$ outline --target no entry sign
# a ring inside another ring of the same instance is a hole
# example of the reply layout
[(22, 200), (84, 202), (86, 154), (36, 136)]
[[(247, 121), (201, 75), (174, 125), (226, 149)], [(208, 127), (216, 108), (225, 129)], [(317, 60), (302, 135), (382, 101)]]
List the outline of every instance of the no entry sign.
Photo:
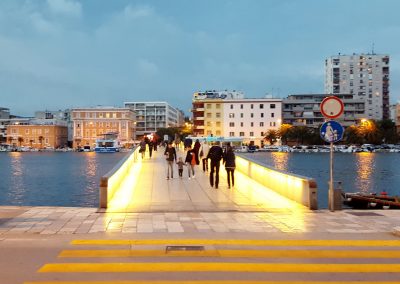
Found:
[(321, 101), (320, 109), (323, 116), (330, 119), (334, 119), (337, 118), (343, 114), (344, 110), (344, 105), (341, 99), (338, 98), (334, 96), (330, 96), (325, 98), (324, 98), (322, 102)]

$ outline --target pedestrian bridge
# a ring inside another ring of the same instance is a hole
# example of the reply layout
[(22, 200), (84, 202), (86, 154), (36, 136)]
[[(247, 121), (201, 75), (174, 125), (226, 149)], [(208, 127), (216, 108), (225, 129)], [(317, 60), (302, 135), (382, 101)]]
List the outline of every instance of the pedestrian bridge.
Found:
[[(187, 167), (184, 167), (183, 178), (178, 177), (178, 168), (174, 167), (174, 178), (166, 180), (167, 165), (164, 155), (164, 148), (160, 147), (150, 159), (148, 151), (144, 159), (140, 157), (137, 149), (122, 161), (101, 180), (100, 191), (100, 210), (108, 212), (182, 212), (186, 211), (216, 212), (301, 211), (318, 208), (316, 204), (311, 204), (307, 200), (310, 196), (308, 190), (312, 190), (316, 201), (316, 188), (309, 188), (309, 182), (304, 177), (292, 176), (276, 171), (264, 173), (261, 166), (251, 168), (251, 162), (237, 156), (237, 168), (235, 172), (235, 187), (228, 189), (224, 166), (220, 166), (220, 183), (218, 189), (212, 188), (209, 183), (209, 173), (203, 171), (201, 165), (196, 166), (195, 178), (188, 179)], [(177, 150), (177, 156), (184, 158), (186, 153), (182, 150)], [(275, 192), (265, 185), (266, 180), (269, 187), (275, 187)], [(284, 197), (283, 195), (291, 197), (291, 199)], [(297, 197), (290, 192), (296, 193)], [(277, 194), (277, 189), (281, 194)]]

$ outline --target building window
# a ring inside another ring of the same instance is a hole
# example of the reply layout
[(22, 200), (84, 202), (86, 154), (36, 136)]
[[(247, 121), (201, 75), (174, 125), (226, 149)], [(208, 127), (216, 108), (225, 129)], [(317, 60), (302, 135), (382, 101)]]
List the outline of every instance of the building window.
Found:
[(232, 103), (230, 106), (230, 109), (233, 109), (234, 108)]
[(261, 132), (261, 136), (263, 137), (264, 136), (264, 132)]
[(243, 118), (244, 116), (244, 114), (242, 113), (240, 113), (240, 117)]
[(220, 136), (221, 135), (221, 131), (219, 130), (217, 130), (216, 133), (217, 136)]
[(244, 125), (244, 123), (242, 122), (240, 122), (240, 126), (243, 127)]
[(229, 125), (230, 127), (234, 127), (235, 125), (235, 123), (234, 122), (230, 122)]
[(206, 113), (207, 118), (211, 118), (211, 113)]
[(276, 125), (276, 123), (274, 122), (270, 122), (270, 126), (273, 127), (277, 126)]
[(264, 104), (261, 104), (259, 105), (261, 110), (262, 109), (264, 108)]
[(206, 104), (206, 108), (209, 109), (211, 109), (211, 104)]
[(271, 113), (271, 117), (274, 117), (274, 113)]
[(216, 103), (216, 109), (220, 109), (221, 104), (220, 106), (219, 102), (217, 105)]
[(250, 117), (253, 118), (254, 116), (253, 112), (252, 114), (251, 112)]
[(229, 118), (234, 118), (234, 113), (229, 113)]
[(221, 116), (221, 114), (220, 113), (216, 113), (216, 118), (220, 118)]
[(254, 136), (254, 132), (250, 132), (250, 136), (253, 137)]
[(243, 109), (243, 104), (241, 104), (240, 107), (240, 109)]
[(206, 127), (211, 127), (211, 122), (209, 121), (207, 121), (206, 125), (208, 126)]
[(244, 132), (240, 132), (239, 136), (242, 137), (244, 137), (244, 135), (245, 137)]
[(207, 130), (207, 134), (208, 136), (212, 135), (212, 134), (211, 130)]
[(276, 105), (274, 104), (270, 104), (270, 108), (273, 109), (277, 108), (276, 107)]
[(264, 122), (260, 122), (260, 127), (263, 127), (264, 126)]
[(29, 133), (29, 129), (25, 129), (25, 134), (28, 135)]
[(254, 107), (253, 103), (252, 105), (251, 103), (251, 109), (255, 108)]
[(232, 137), (236, 136), (235, 135), (234, 132), (229, 132), (229, 136)]
[(254, 122), (251, 122), (251, 127), (255, 126), (254, 125)]
[(219, 121), (216, 122), (216, 127), (220, 127), (221, 126), (221, 122)]
[(264, 113), (263, 113), (260, 114), (262, 119), (264, 117)]
[(49, 134), (49, 129), (45, 129), (45, 134)]

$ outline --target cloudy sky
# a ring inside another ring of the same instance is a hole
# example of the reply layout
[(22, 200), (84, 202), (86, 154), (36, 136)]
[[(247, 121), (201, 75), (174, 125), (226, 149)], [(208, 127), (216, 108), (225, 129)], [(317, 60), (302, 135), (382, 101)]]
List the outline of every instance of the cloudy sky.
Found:
[(248, 97), (263, 97), (267, 92), (277, 97), (306, 92), (321, 93), (324, 89), (324, 59), (332, 55), (371, 52), (373, 43), (376, 53), (390, 54), (391, 58), (391, 103), (400, 99), (400, 1), (394, 0), (251, 0), (167, 0), (150, 1), (104, 0), (0, 0), (0, 106), (10, 108), (13, 114), (32, 115), (35, 110), (54, 110), (74, 107), (103, 105), (122, 106), (124, 101), (166, 101), (184, 110), (187, 115), (190, 108), (192, 93), (199, 90), (224, 89), (244, 91)]

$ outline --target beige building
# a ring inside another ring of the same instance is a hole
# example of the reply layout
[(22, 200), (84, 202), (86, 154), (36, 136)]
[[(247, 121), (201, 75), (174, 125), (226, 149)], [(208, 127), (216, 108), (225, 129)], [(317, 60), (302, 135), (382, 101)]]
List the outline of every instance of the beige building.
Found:
[(133, 141), (135, 130), (135, 113), (132, 109), (128, 108), (100, 107), (96, 107), (94, 108), (76, 108), (71, 110), (71, 117), (73, 125), (73, 148), (87, 147), (94, 148), (97, 140), (103, 138), (105, 134), (115, 133), (122, 146), (126, 146), (134, 142)]
[(262, 145), (265, 136), (268, 130), (278, 130), (281, 124), (282, 112), (282, 99), (266, 98), (245, 98), (242, 92), (232, 92), (224, 91), (216, 92), (212, 92), (198, 93), (193, 94), (193, 111), (194, 135), (200, 137), (220, 137), (239, 138), (245, 143), (253, 143), (257, 145)]
[(7, 139), (8, 143), (14, 147), (29, 147), (37, 149), (49, 148), (53, 148), (53, 149), (65, 147), (67, 146), (68, 131), (66, 126), (56, 125), (24, 125), (17, 124), (13, 125), (7, 125)]

